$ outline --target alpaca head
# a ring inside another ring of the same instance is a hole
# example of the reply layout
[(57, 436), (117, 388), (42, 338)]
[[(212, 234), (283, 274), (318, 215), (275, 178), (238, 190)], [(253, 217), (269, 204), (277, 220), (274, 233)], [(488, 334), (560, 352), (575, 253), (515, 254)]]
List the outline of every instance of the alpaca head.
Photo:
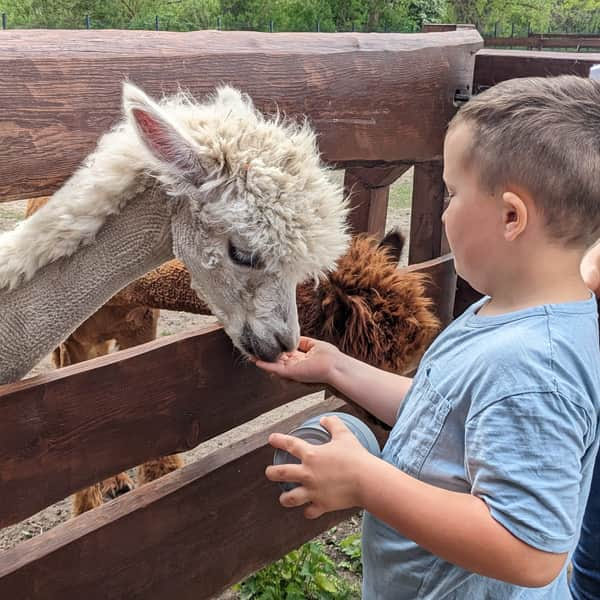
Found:
[(334, 267), (336, 259), (345, 251), (349, 239), (346, 229), (347, 206), (341, 189), (331, 181), (320, 160), (314, 134), (307, 125), (286, 124), (278, 118), (268, 120), (256, 110), (248, 97), (229, 87), (222, 88), (207, 102), (199, 103), (183, 93), (156, 103), (135, 86), (125, 84), (123, 100), (127, 123), (139, 138), (146, 171), (157, 180), (172, 202), (172, 230), (175, 255), (184, 262), (191, 275), (192, 284), (222, 323), (235, 345), (247, 354), (272, 361), (282, 352), (297, 347), (299, 331), (295, 297), (296, 284)]

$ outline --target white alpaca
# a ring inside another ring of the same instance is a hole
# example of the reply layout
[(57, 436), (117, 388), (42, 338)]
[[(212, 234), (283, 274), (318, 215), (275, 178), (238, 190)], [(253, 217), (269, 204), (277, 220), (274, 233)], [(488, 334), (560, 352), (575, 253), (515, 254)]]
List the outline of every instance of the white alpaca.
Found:
[(281, 351), (296, 347), (299, 331), (295, 300), (296, 283), (331, 268), (347, 246), (346, 216), (348, 209), (340, 187), (332, 183), (319, 158), (314, 134), (306, 124), (299, 126), (261, 116), (248, 97), (229, 87), (220, 88), (212, 99), (202, 104), (181, 93), (157, 103), (129, 83), (123, 90), (124, 120), (101, 139), (96, 150), (42, 209), (0, 239), (0, 339), (11, 341), (0, 346), (0, 383), (15, 380), (25, 373), (122, 287), (174, 255), (183, 261), (192, 275), (192, 287), (198, 289), (237, 347), (244, 353), (273, 361)]

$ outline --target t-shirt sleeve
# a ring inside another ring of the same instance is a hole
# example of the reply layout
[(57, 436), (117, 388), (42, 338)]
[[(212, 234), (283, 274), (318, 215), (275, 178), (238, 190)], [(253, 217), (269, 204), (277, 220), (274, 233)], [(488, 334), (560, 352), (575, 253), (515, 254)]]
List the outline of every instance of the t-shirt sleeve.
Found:
[(560, 553), (571, 549), (577, 535), (581, 478), (581, 462), (586, 451), (589, 432), (589, 421), (586, 413), (581, 407), (553, 392), (520, 394), (494, 402), (467, 420), (465, 434), (465, 465), (472, 484), (472, 494), (485, 501), (493, 517), (514, 535), (526, 543), (544, 551)]

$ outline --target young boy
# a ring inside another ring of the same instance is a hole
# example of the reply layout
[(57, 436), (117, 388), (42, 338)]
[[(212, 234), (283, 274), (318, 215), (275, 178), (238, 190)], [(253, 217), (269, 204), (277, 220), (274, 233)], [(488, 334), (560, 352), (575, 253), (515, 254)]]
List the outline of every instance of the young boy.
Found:
[(427, 351), (413, 380), (378, 370), (344, 355), (328, 344), (303, 337), (297, 351), (282, 355), (277, 363), (256, 362), (259, 367), (288, 378), (330, 384), (393, 427), (380, 459), (368, 454), (337, 418), (323, 418), (322, 423), (332, 434), (332, 442), (318, 447), (282, 434), (271, 435), (270, 443), (297, 456), (303, 464), (267, 467), (269, 480), (299, 482), (300, 486), (280, 496), (283, 507), (305, 506), (305, 516), (313, 519), (328, 511), (355, 506), (363, 507), (363, 599), (568, 599), (566, 562), (577, 541), (599, 439), (600, 366), (596, 302), (580, 276), (579, 267), (585, 249), (600, 233), (600, 84), (584, 78), (570, 77), (513, 80), (498, 85), (470, 100), (451, 121), (444, 146), (444, 178), (451, 201), (442, 218), (458, 273), (485, 296), (442, 332)]

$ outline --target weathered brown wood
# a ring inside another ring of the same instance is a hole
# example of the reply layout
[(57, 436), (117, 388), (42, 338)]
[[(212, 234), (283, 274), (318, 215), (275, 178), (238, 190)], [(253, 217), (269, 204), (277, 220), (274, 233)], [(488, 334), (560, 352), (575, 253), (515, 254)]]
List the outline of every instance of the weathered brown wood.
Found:
[(443, 226), (441, 220), (444, 207), (444, 186), (442, 177), (443, 165), (439, 161), (420, 164), (415, 164), (414, 171), (410, 237), (409, 263), (418, 263), (440, 256)]
[(341, 401), (333, 396), (315, 407), (269, 426), (234, 444), (115, 500), (3, 553), (0, 563), (0, 597), (24, 600), (78, 600), (157, 599), (197, 600), (208, 598), (267, 563), (271, 562), (349, 515), (352, 511), (332, 513), (313, 521), (304, 519), (301, 510), (284, 509), (278, 504), (279, 487), (265, 478), (263, 469), (272, 461), (273, 451), (266, 441), (271, 431), (288, 431), (311, 415), (341, 408)]
[(475, 52), (484, 45), (477, 31), (460, 31), (436, 34), (326, 34), (304, 33), (275, 34), (207, 31), (182, 33), (137, 31), (42, 31), (10, 30), (0, 34), (0, 201), (46, 195), (57, 189), (95, 145), (99, 136), (119, 118), (121, 82), (127, 78), (155, 96), (174, 92), (180, 85), (200, 97), (221, 83), (231, 83), (251, 95), (260, 109), (272, 113), (278, 109), (293, 118), (307, 115), (319, 134), (319, 144), (325, 160), (340, 166), (381, 161), (429, 160), (440, 156), (445, 125), (455, 110), (451, 101), (455, 89), (471, 83)]
[(200, 333), (185, 333), (66, 368), (51, 374), (0, 387), (0, 527), (16, 522), (86, 486), (151, 458), (191, 449), (203, 441), (251, 419), (273, 408), (321, 388), (296, 383), (267, 375), (240, 357), (220, 327), (213, 326)]
[(546, 48), (568, 48), (577, 51), (588, 48), (600, 49), (600, 38), (597, 36), (575, 36), (563, 34), (531, 34), (525, 37), (496, 37), (484, 38), (485, 47), (508, 47), (513, 48), (524, 47), (540, 51)]
[(473, 90), (477, 92), (505, 80), (517, 77), (546, 76), (552, 76), (564, 74), (573, 74), (588, 77), (591, 65), (600, 63), (600, 53), (585, 53), (547, 52), (485, 49), (478, 52), (476, 56)]
[(432, 298), (435, 306), (435, 311), (444, 328), (453, 320), (454, 306), (454, 302), (457, 280), (453, 257), (450, 253), (445, 255), (428, 261), (413, 265), (410, 265), (405, 269), (410, 272), (417, 272), (429, 274), (430, 279), (430, 283), (427, 290), (427, 295)]
[(377, 237), (382, 238), (385, 233), (385, 229), (389, 196), (389, 187), (393, 182), (410, 168), (411, 164), (402, 164), (382, 167), (345, 169), (344, 184), (345, 193), (349, 195), (352, 209), (349, 218), (350, 225), (352, 233), (368, 233)]

